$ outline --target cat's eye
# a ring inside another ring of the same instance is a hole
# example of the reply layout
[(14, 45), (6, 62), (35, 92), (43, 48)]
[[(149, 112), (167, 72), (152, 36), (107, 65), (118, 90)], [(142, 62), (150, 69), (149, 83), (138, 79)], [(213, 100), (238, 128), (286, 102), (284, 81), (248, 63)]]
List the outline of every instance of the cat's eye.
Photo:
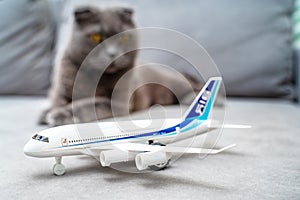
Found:
[(94, 34), (90, 34), (89, 37), (90, 40), (95, 43), (100, 43), (102, 38), (101, 39), (101, 35), (98, 33), (92, 33)]
[(129, 35), (124, 34), (120, 36), (120, 41), (123, 43), (128, 41), (129, 39)]

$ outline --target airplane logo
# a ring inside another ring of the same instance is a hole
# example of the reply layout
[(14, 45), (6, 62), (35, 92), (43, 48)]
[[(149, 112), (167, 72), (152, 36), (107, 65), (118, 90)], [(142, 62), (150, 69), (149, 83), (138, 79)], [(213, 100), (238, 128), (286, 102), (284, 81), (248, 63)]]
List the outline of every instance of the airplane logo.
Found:
[(62, 146), (66, 146), (68, 143), (68, 142), (67, 138), (62, 138), (61, 140)]
[(195, 111), (196, 113), (201, 114), (204, 112), (204, 109), (208, 99), (209, 99), (211, 93), (210, 92), (210, 91), (205, 90), (204, 94), (203, 94), (198, 102), (198, 104)]

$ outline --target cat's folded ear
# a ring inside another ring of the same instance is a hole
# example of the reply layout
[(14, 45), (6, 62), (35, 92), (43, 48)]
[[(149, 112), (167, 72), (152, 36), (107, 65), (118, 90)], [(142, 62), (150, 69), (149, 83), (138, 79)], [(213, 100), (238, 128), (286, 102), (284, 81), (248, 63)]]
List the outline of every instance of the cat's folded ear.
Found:
[(133, 23), (132, 18), (134, 12), (133, 8), (127, 7), (121, 7), (117, 9), (118, 14), (123, 22)]
[(98, 20), (97, 15), (97, 11), (93, 8), (89, 6), (82, 6), (84, 7), (79, 7), (75, 9), (74, 14), (75, 21), (79, 24), (82, 25), (90, 23), (97, 22)]

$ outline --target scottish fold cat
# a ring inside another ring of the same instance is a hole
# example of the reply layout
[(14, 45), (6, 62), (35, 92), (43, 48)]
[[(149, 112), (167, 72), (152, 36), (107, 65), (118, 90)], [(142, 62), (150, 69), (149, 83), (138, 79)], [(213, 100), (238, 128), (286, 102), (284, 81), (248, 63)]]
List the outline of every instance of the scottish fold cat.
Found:
[[(128, 114), (132, 112), (142, 110), (156, 104), (168, 105), (178, 103), (185, 98), (192, 99), (195, 91), (202, 87), (196, 81), (189, 77), (178, 77), (174, 72), (163, 69), (156, 65), (150, 64), (143, 65), (143, 70), (134, 70), (139, 64), (136, 63), (137, 50), (127, 52), (130, 49), (138, 49), (138, 35), (133, 32), (128, 31), (136, 27), (132, 17), (134, 9), (126, 7), (116, 7), (100, 8), (93, 6), (82, 6), (75, 9), (74, 13), (74, 22), (71, 39), (62, 57), (51, 91), (51, 108), (43, 113), (39, 122), (53, 126), (75, 123), (87, 122)], [(148, 83), (140, 86), (134, 85), (143, 82)], [(110, 42), (105, 41), (114, 35), (114, 40), (109, 40)], [(97, 46), (101, 43), (101, 47)]]

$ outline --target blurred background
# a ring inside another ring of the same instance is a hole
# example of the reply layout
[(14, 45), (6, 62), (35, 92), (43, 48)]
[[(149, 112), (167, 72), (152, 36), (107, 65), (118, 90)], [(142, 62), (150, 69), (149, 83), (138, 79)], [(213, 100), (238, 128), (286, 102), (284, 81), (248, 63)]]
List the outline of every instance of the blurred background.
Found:
[[(277, 0), (222, 0), (218, 2), (201, 0), (192, 0), (187, 2), (180, 0), (150, 1), (117, 1), (95, 0), (91, 2), (100, 5), (126, 5), (135, 8), (134, 17), (138, 27), (158, 27), (172, 29), (187, 35), (204, 47), (217, 65), (224, 79), (227, 95), (245, 97), (272, 97), (296, 100), (299, 93), (296, 86), (299, 79), (297, 62), (295, 57), (299, 45), (292, 45), (299, 40), (299, 33), (293, 41), (293, 29), (297, 31), (297, 19), (299, 19), (294, 0), (283, 1)], [(55, 56), (58, 60), (69, 41), (73, 7), (77, 5), (87, 3), (86, 1), (44, 0), (5, 0), (0, 2), (0, 25), (1, 29), (0, 34), (1, 53), (0, 66), (0, 94), (27, 95), (46, 95), (51, 83), (51, 77), (55, 63)], [(165, 52), (153, 51), (140, 53), (139, 59), (169, 65), (183, 72), (194, 73), (193, 68), (189, 63), (175, 56)], [(208, 67), (204, 62), (203, 70)], [(293, 22), (293, 13), (296, 18)]]

